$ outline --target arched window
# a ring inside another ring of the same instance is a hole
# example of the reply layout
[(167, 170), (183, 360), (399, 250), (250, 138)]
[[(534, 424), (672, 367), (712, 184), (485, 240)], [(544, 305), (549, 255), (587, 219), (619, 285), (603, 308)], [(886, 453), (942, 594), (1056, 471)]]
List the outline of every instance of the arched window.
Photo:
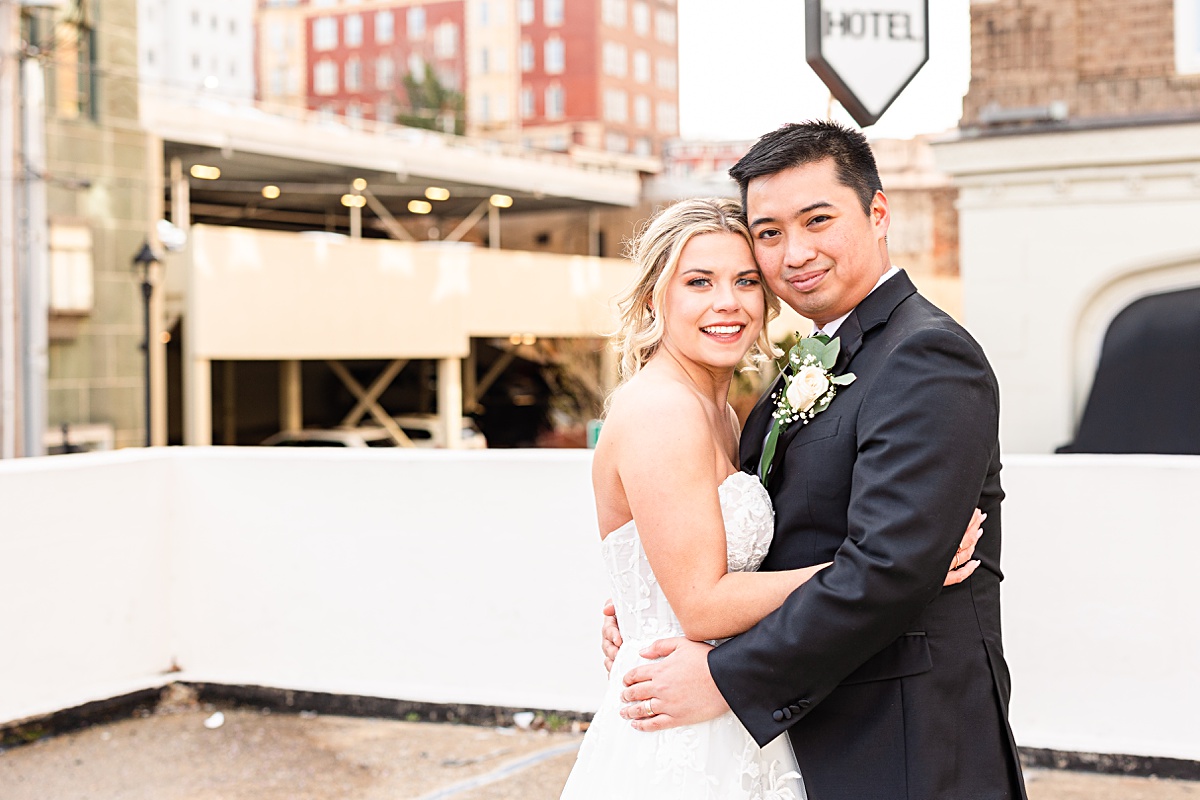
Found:
[(1131, 303), (1114, 318), (1106, 333), (1099, 363), (1074, 443), (1059, 448), (1058, 452), (1200, 454), (1200, 288), (1148, 296)]

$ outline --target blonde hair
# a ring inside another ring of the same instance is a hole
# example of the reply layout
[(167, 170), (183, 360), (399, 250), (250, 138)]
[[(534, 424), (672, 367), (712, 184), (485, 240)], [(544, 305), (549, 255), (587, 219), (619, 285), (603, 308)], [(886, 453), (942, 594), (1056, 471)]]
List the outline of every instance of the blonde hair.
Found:
[[(659, 212), (647, 222), (635, 239), (628, 243), (625, 254), (638, 268), (639, 276), (631, 287), (619, 298), (620, 326), (613, 336), (612, 345), (620, 356), (619, 369), (622, 383), (636, 374), (656, 352), (664, 334), (664, 321), (652, 309), (663, 307), (663, 299), (684, 247), (693, 236), (709, 233), (731, 233), (741, 236), (753, 253), (753, 241), (737, 201), (723, 198), (700, 198), (681, 201)], [(767, 323), (779, 314), (780, 300), (763, 282), (765, 312), (762, 330), (749, 354), (751, 362), (779, 354), (768, 338)]]

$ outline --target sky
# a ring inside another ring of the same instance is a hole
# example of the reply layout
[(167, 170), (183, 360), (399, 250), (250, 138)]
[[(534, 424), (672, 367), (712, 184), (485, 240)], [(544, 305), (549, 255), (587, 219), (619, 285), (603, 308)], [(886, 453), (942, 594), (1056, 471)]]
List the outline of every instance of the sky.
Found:
[[(687, 139), (752, 140), (786, 122), (825, 117), (829, 93), (805, 61), (804, 0), (678, 0), (680, 121), (681, 137)], [(956, 127), (969, 80), (970, 58), (969, 0), (929, 0), (930, 32), (930, 55), (927, 63), (876, 124), (865, 130), (869, 138), (908, 138), (920, 133), (937, 133)], [(849, 116), (835, 104), (834, 119), (853, 124)]]

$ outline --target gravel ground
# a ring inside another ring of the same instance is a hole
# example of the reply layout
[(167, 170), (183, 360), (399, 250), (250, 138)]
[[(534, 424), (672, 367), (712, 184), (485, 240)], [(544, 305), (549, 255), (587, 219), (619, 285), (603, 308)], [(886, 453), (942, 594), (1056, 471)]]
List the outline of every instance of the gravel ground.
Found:
[[(215, 709), (192, 706), (162, 707), (152, 716), (97, 726), (0, 753), (0, 797), (4, 800), (327, 800), (345, 798), (360, 800), (535, 800), (556, 798), (572, 765), (580, 734), (311, 715), (272, 714), (226, 709), (221, 727), (205, 727)], [(1030, 800), (1200, 800), (1200, 783), (1030, 769), (1027, 775)]]

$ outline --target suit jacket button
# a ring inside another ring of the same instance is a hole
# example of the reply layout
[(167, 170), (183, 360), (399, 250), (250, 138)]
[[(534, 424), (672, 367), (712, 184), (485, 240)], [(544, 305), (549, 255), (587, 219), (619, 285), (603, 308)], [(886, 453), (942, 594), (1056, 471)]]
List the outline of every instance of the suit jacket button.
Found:
[(783, 711), (779, 710), (775, 710), (772, 715), (773, 719), (777, 722), (781, 722), (785, 719)]
[(791, 704), (788, 708), (794, 713), (798, 713), (802, 710), (803, 706), (800, 704)]
[(811, 701), (807, 700), (801, 700), (797, 703), (801, 709), (808, 709), (811, 705)]
[(793, 715), (790, 708), (785, 708), (781, 710), (781, 711), (785, 719), (791, 719)]

